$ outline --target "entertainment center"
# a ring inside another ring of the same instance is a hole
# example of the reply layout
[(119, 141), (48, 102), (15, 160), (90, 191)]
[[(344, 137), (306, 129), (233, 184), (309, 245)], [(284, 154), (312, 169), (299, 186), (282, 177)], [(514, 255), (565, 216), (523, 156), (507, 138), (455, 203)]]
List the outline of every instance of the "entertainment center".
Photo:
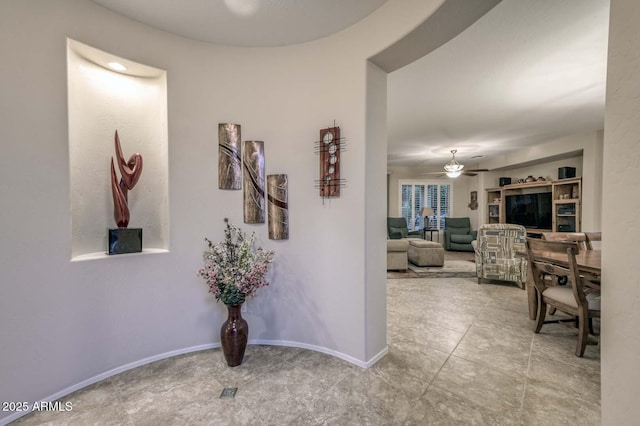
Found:
[(493, 188), (487, 189), (487, 223), (510, 223), (523, 225), (529, 234), (535, 235), (545, 232), (581, 232), (581, 178), (569, 178), (555, 181), (540, 181), (507, 185), (500, 188)]

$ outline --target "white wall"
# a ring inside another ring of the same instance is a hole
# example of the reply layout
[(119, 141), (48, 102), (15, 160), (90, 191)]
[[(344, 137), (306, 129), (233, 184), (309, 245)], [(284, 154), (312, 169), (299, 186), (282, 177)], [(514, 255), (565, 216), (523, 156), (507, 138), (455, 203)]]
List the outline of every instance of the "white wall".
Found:
[(638, 242), (640, 238), (640, 200), (638, 186), (640, 163), (640, 122), (637, 117), (640, 106), (640, 87), (638, 83), (638, 71), (640, 67), (640, 3), (633, 0), (611, 0), (605, 127), (604, 138), (603, 200), (602, 225), (603, 233), (603, 270), (601, 352), (602, 392), (602, 425), (636, 425), (640, 416), (640, 405), (638, 401), (638, 389), (640, 382), (640, 340), (638, 330), (640, 322), (640, 276), (638, 272)]
[(589, 142), (584, 145), (582, 171), (582, 184), (583, 188), (582, 193), (582, 226), (584, 230), (590, 230), (595, 231), (602, 230), (603, 223), (602, 219), (603, 205), (603, 154), (604, 132), (598, 131), (589, 135)]
[(365, 179), (367, 183), (366, 202), (365, 242), (366, 264), (366, 311), (368, 315), (372, 315), (367, 323), (366, 343), (367, 351), (367, 359), (383, 355), (378, 349), (386, 345), (386, 335), (379, 333), (379, 329), (386, 329), (386, 242), (386, 216), (384, 212), (386, 200), (386, 193), (380, 189), (386, 186), (386, 174), (379, 172), (386, 169), (387, 129), (386, 111), (387, 79), (386, 73), (373, 63), (367, 62), (367, 86), (366, 109), (367, 118), (366, 137), (368, 147), (365, 158)]
[(417, 171), (411, 168), (393, 167), (395, 168), (388, 168), (388, 197), (389, 195), (387, 210), (388, 216), (395, 217), (400, 217), (401, 215), (399, 184), (400, 180), (411, 179), (421, 179), (425, 176), (420, 176)]
[(470, 219), (472, 230), (477, 230), (479, 223), (477, 210), (473, 210), (469, 207), (470, 201), (470, 195), (471, 191), (478, 191), (478, 177), (463, 176), (453, 179), (454, 183), (452, 213), (451, 217), (469, 217)]
[[(383, 187), (385, 169), (369, 153), (366, 101), (367, 58), (404, 35), (431, 14), (440, 1), (391, 0), (360, 23), (333, 36), (314, 42), (282, 48), (231, 48), (200, 43), (161, 32), (120, 17), (87, 0), (0, 1), (0, 51), (6, 52), (0, 72), (0, 127), (2, 134), (0, 173), (1, 220), (5, 227), (0, 245), (0, 342), (0, 401), (36, 400), (68, 391), (114, 369), (156, 357), (218, 344), (218, 328), (226, 315), (224, 306), (216, 304), (197, 275), (205, 238), (222, 239), (223, 217), (257, 234), (260, 244), (277, 252), (270, 285), (248, 304), (249, 340), (301, 345), (330, 352), (364, 366), (385, 350), (383, 269), (372, 265), (383, 263), (384, 232), (376, 233), (384, 218), (378, 211), (369, 216), (368, 207), (384, 206), (371, 189)], [(167, 71), (169, 134), (169, 253), (124, 256), (70, 263), (71, 232), (66, 69), (66, 37), (120, 56)], [(242, 225), (242, 192), (217, 190), (217, 125), (221, 122), (241, 123), (243, 140), (265, 140), (266, 173), (285, 173), (289, 175), (290, 240), (268, 241), (266, 225)], [(322, 201), (313, 185), (318, 176), (318, 158), (312, 149), (321, 128), (331, 125), (335, 118), (350, 146), (341, 159), (341, 175), (349, 181), (340, 198)], [(372, 151), (380, 155), (380, 140), (372, 138)]]

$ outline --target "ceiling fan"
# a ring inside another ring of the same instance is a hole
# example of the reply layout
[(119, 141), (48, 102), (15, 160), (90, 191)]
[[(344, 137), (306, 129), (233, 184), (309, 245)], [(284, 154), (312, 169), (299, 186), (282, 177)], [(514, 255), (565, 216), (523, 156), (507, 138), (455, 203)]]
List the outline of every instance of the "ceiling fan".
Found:
[(461, 175), (470, 176), (476, 176), (478, 172), (490, 171), (487, 169), (469, 169), (463, 172), (464, 166), (458, 162), (455, 157), (457, 150), (453, 149), (455, 150), (451, 150), (452, 155), (452, 159), (448, 163), (444, 165), (444, 172), (437, 172), (425, 173), (423, 174), (438, 175), (438, 177), (445, 175), (452, 178), (455, 178)]

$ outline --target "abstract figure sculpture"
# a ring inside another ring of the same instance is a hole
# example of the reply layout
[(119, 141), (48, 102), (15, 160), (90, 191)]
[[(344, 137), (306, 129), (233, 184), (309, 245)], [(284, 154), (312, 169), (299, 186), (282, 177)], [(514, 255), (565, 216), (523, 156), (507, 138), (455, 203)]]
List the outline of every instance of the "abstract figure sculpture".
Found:
[(115, 143), (116, 159), (121, 176), (121, 180), (118, 184), (115, 170), (113, 156), (111, 160), (111, 182), (114, 205), (114, 218), (118, 228), (127, 228), (130, 217), (130, 212), (128, 206), (128, 191), (132, 190), (138, 181), (142, 171), (143, 162), (141, 154), (135, 152), (126, 163), (121, 148), (117, 129), (115, 135)]

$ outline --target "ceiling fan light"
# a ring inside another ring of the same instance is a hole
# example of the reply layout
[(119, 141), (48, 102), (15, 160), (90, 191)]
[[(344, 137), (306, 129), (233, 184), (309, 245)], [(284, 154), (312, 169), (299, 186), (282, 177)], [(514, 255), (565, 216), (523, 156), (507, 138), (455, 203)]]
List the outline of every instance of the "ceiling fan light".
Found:
[(452, 160), (451, 162), (447, 163), (444, 167), (444, 169), (448, 172), (457, 172), (461, 171), (464, 167), (465, 166), (461, 164), (456, 161), (457, 160)]
[(446, 174), (448, 177), (453, 178), (459, 177), (461, 175), (461, 171), (457, 170), (459, 171), (448, 171)]
[(444, 166), (445, 171), (447, 171), (447, 176), (451, 177), (455, 177), (459, 176), (461, 172), (464, 167), (465, 166), (461, 164), (455, 159), (455, 155), (457, 151), (458, 150), (451, 150), (452, 155), (452, 159), (446, 164)]

